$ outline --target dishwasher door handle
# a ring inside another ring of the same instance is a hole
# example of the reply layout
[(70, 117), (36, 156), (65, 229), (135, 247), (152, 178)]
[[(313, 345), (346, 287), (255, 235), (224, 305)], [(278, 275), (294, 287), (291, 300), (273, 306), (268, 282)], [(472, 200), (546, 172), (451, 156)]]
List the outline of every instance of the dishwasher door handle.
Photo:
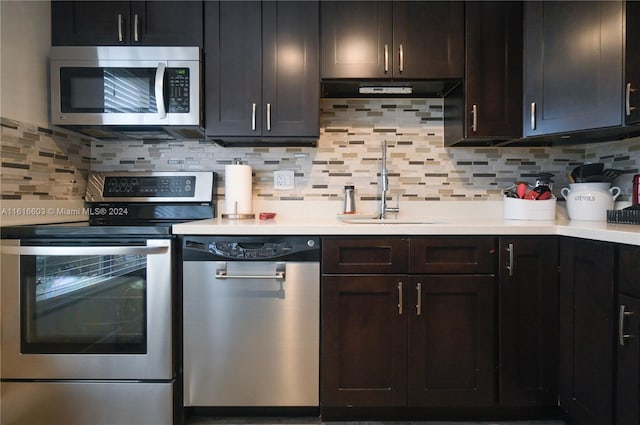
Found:
[(216, 279), (273, 279), (284, 280), (286, 275), (286, 264), (282, 262), (276, 263), (276, 269), (274, 275), (227, 275), (227, 263), (225, 262), (220, 264), (216, 271)]

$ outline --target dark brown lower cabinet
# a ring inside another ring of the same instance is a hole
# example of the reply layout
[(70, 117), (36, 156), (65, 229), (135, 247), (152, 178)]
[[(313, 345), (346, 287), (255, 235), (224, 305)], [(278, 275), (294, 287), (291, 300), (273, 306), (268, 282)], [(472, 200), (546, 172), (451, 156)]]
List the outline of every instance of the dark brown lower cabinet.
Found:
[(495, 333), (495, 275), (425, 275), (410, 277), (408, 302), (409, 330), (409, 350), (408, 405), (413, 406), (491, 406), (495, 403), (494, 355)]
[[(321, 403), (323, 407), (471, 407), (495, 405), (496, 289), (494, 238), (457, 238), (324, 238), (323, 243), (321, 374)], [(426, 264), (438, 270), (437, 274), (414, 273)], [(416, 265), (407, 264), (407, 257)], [(484, 274), (477, 270), (490, 270)]]
[(619, 325), (617, 343), (617, 389), (616, 412), (616, 425), (640, 425), (640, 305), (640, 299), (620, 294), (618, 298), (619, 306)]
[(558, 354), (558, 300), (559, 282), (558, 259), (558, 238), (549, 236), (537, 237), (516, 236), (500, 238), (499, 307), (499, 361), (500, 405), (516, 407), (549, 406), (557, 406)]
[(560, 292), (559, 397), (560, 407), (572, 423), (583, 425), (608, 425), (612, 423), (613, 411), (613, 393), (614, 289), (615, 245), (610, 243), (568, 238), (562, 238), (560, 248), (561, 277)]
[(617, 360), (616, 425), (640, 425), (640, 278), (640, 247), (625, 245), (619, 247), (618, 270), (619, 288), (617, 318), (617, 335), (615, 339), (617, 348)]
[(323, 277), (322, 286), (321, 377), (321, 399), (324, 406), (398, 406), (406, 404), (407, 389), (406, 385), (407, 369), (407, 315), (399, 311), (399, 303), (406, 290), (406, 275), (336, 275)]

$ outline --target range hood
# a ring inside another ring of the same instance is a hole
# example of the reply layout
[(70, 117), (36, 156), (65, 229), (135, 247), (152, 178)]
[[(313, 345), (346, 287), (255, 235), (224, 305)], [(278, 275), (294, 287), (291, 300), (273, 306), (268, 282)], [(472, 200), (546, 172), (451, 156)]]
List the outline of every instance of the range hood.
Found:
[(370, 80), (335, 79), (331, 80), (327, 79), (322, 81), (321, 94), (322, 98), (382, 98), (387, 97), (400, 98), (404, 97), (413, 98), (421, 98), (444, 97), (450, 91), (463, 82), (459, 79), (443, 80)]

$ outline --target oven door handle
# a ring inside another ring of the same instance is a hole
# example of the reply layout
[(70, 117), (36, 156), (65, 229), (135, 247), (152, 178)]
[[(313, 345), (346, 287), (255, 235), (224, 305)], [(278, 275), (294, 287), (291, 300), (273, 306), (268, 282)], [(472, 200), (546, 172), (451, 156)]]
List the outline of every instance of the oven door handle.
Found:
[(227, 275), (227, 263), (223, 262), (216, 271), (215, 279), (271, 279), (284, 280), (286, 275), (286, 263), (277, 263), (275, 273), (272, 275)]
[(100, 255), (146, 255), (163, 254), (167, 253), (169, 248), (165, 246), (76, 246), (71, 247), (69, 246), (1, 246), (0, 251), (3, 254), (16, 255), (36, 255), (59, 256), (77, 256)]

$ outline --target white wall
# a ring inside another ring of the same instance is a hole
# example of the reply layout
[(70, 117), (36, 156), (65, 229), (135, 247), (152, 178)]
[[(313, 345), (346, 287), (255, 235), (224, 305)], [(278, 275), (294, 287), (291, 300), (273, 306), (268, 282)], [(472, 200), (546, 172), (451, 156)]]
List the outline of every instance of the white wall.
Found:
[(48, 57), (51, 44), (50, 1), (46, 0), (0, 0), (0, 116), (29, 123), (47, 126), (49, 121), (48, 108)]

